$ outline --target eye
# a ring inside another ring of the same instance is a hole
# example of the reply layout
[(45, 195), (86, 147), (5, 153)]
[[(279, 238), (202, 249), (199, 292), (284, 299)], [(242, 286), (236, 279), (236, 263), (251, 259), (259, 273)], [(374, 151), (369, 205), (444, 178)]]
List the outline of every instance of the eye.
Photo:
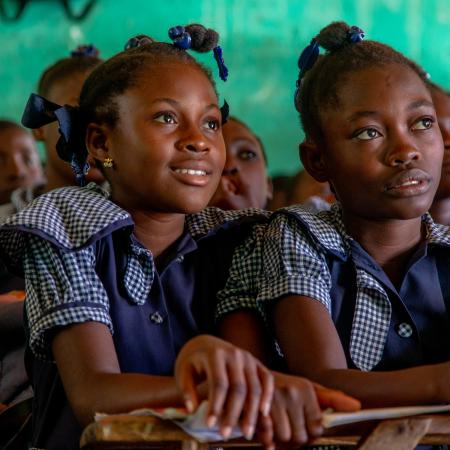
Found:
[(433, 125), (435, 121), (432, 118), (428, 117), (424, 117), (426, 118), (422, 118), (415, 122), (412, 127), (412, 130), (426, 130), (432, 128)]
[(353, 136), (357, 138), (357, 139), (364, 140), (370, 140), (375, 139), (381, 136), (381, 135), (376, 129), (372, 128), (368, 128), (358, 132)]
[(256, 152), (252, 150), (243, 150), (238, 153), (239, 158), (243, 160), (248, 161), (255, 159), (258, 156)]
[(157, 114), (154, 118), (154, 120), (161, 123), (170, 124), (176, 124), (176, 118), (174, 114), (170, 112), (164, 112)]
[(219, 120), (213, 119), (209, 119), (205, 121), (204, 126), (206, 128), (209, 130), (214, 131), (218, 131), (220, 128), (220, 124)]

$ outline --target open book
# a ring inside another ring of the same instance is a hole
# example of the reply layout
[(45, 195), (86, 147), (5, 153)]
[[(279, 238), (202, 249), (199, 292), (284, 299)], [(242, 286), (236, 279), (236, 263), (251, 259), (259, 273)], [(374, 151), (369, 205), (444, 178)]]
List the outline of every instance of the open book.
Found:
[[(184, 408), (165, 408), (143, 409), (136, 410), (129, 413), (130, 415), (143, 416), (155, 416), (166, 420), (170, 420), (176, 424), (188, 434), (192, 436), (200, 442), (214, 442), (223, 440), (218, 427), (208, 428), (205, 423), (205, 415), (207, 407), (207, 403), (203, 402), (194, 414), (188, 414)], [(433, 405), (431, 406), (423, 406), (401, 407), (367, 409), (349, 413), (332, 412), (326, 411), (323, 414), (322, 423), (325, 429), (341, 425), (371, 420), (406, 417), (421, 414), (427, 414), (445, 412), (450, 412), (450, 405)], [(230, 438), (244, 437), (237, 426), (232, 432)], [(97, 413), (94, 420), (99, 420), (108, 415)]]
[(329, 428), (341, 425), (365, 421), (405, 417), (422, 414), (426, 414), (446, 412), (450, 412), (450, 405), (430, 405), (428, 406), (421, 406), (399, 407), (383, 408), (365, 409), (358, 411), (349, 413), (331, 412), (325, 411), (322, 419), (322, 423), (325, 428)]

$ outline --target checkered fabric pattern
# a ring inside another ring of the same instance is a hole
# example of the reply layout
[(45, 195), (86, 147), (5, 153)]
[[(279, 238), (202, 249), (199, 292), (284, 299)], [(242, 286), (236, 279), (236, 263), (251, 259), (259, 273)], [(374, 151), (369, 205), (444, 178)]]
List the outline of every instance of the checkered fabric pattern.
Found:
[[(39, 197), (21, 212), (10, 218), (0, 227), (0, 250), (10, 266), (25, 274), (27, 297), (27, 313), (30, 329), (30, 347), (37, 357), (49, 360), (51, 356), (46, 336), (51, 328), (89, 321), (103, 322), (113, 333), (113, 326), (109, 314), (109, 301), (103, 285), (96, 272), (95, 242), (113, 231), (127, 227), (130, 233), (124, 282), (124, 286), (132, 302), (142, 305), (147, 301), (156, 270), (151, 252), (138, 243), (132, 234), (133, 222), (129, 214), (108, 199), (109, 193), (92, 183), (83, 188), (75, 187), (62, 188)], [(194, 238), (203, 237), (226, 222), (235, 220), (248, 215), (269, 215), (257, 209), (226, 212), (216, 208), (207, 208), (202, 213), (186, 216), (186, 226)]]
[[(327, 252), (339, 253), (345, 258), (351, 258), (350, 243), (352, 238), (345, 233), (340, 204), (334, 204), (331, 210), (313, 214), (298, 206), (287, 208), (274, 214), (267, 226), (262, 226), (242, 245), (236, 249), (229, 279), (224, 289), (218, 293), (218, 302), (217, 317), (244, 308), (267, 309), (267, 305), (284, 295), (300, 295), (312, 298), (322, 303), (331, 314), (331, 276), (326, 260)], [(390, 323), (391, 307), (388, 295), (382, 286), (370, 273), (358, 268), (355, 281), (356, 287), (356, 306), (351, 335), (350, 354), (356, 366), (362, 370), (371, 370), (381, 359)], [(450, 245), (449, 227), (434, 223), (428, 214), (422, 218), (427, 230), (427, 239), (430, 244)]]

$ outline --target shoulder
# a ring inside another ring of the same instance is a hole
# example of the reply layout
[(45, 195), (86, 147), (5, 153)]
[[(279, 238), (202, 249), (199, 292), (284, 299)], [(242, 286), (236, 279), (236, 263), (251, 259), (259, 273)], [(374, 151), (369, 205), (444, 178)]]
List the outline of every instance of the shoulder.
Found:
[(347, 238), (341, 216), (341, 210), (339, 204), (334, 204), (331, 209), (326, 211), (314, 212), (300, 205), (296, 205), (278, 210), (271, 216), (269, 229), (271, 233), (290, 234), (307, 239), (325, 250), (343, 254), (347, 253), (347, 246), (346, 242)]
[(130, 215), (108, 199), (108, 194), (102, 188), (92, 183), (82, 188), (74, 186), (58, 189), (38, 197), (27, 207), (15, 215), (8, 218), (0, 229), (0, 244), (10, 233), (28, 233), (36, 235), (66, 250), (76, 249), (86, 246), (107, 233), (119, 228), (134, 225)]
[(245, 231), (245, 227), (250, 231), (254, 225), (267, 222), (271, 214), (269, 211), (252, 208), (240, 210), (235, 210), (225, 211), (215, 207), (208, 207), (199, 213), (186, 216), (186, 225), (189, 232), (194, 239), (198, 239), (215, 233), (221, 230), (235, 229), (239, 228), (240, 232)]

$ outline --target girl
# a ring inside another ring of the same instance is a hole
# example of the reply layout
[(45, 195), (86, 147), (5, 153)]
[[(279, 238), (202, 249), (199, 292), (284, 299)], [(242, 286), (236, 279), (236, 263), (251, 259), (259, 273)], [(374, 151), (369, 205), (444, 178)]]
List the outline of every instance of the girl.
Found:
[[(252, 437), (258, 413), (268, 416), (274, 384), (271, 374), (249, 354), (213, 337), (198, 335), (210, 329), (211, 300), (222, 285), (234, 247), (250, 221), (231, 223), (239, 214), (212, 209), (198, 214), (208, 203), (216, 188), (224, 165), (225, 151), (221, 130), (222, 115), (210, 73), (186, 52), (186, 48), (202, 51), (213, 50), (224, 73), (217, 34), (199, 25), (170, 29), (174, 44), (158, 43), (146, 37), (134, 38), (128, 47), (139, 45), (117, 55), (95, 69), (83, 85), (78, 108), (57, 105), (38, 96), (31, 96), (23, 120), (28, 126), (39, 127), (57, 118), (62, 135), (57, 147), (60, 156), (71, 163), (81, 183), (85, 182), (87, 151), (102, 169), (111, 186), (111, 196), (94, 184), (81, 188), (64, 188), (39, 197), (31, 206), (7, 221), (0, 231), (1, 247), (11, 266), (24, 269), (27, 288), (27, 323), (29, 335), (29, 365), (35, 391), (33, 446), (53, 449), (76, 448), (82, 426), (92, 421), (95, 411), (114, 413), (145, 406), (184, 405), (192, 411), (198, 403), (197, 385), (203, 382), (201, 389), (209, 398), (208, 425), (220, 422), (222, 434), (227, 437), (242, 414), (240, 424), (247, 437)], [(318, 433), (320, 416), (316, 398), (309, 386), (294, 386), (285, 396), (299, 395), (308, 410), (298, 414), (300, 424), (305, 418), (309, 433)], [(330, 403), (342, 401), (342, 396), (332, 393)], [(282, 409), (281, 423), (292, 420)]]
[[(299, 60), (300, 74), (295, 100), (306, 136), (299, 148), (302, 162), (307, 171), (319, 182), (329, 181), (339, 202), (329, 210), (314, 215), (295, 205), (275, 213), (266, 229), (258, 232), (261, 239), (249, 242), (237, 253), (227, 288), (220, 293), (219, 315), (233, 311), (243, 321), (255, 317), (244, 311), (255, 300), (273, 329), (290, 371), (308, 377), (330, 387), (341, 389), (360, 399), (365, 407), (449, 402), (450, 342), (448, 265), (450, 260), (450, 237), (448, 227), (435, 224), (427, 213), (439, 183), (444, 148), (431, 96), (422, 71), (412, 62), (388, 46), (372, 41), (363, 41), (362, 30), (339, 22), (324, 28), (305, 50)], [(222, 330), (228, 334), (233, 314), (222, 319)], [(320, 45), (327, 52), (317, 59)], [(239, 344), (239, 336), (232, 339)]]
[(222, 129), (226, 148), (226, 164), (218, 188), (209, 205), (224, 209), (265, 208), (268, 202), (272, 197), (272, 183), (267, 171), (267, 159), (262, 142), (259, 137), (254, 134), (247, 125), (235, 117), (230, 117)]
[(435, 221), (442, 224), (450, 225), (450, 97), (448, 93), (444, 91), (441, 87), (433, 83), (429, 83), (431, 93), (437, 116), (439, 126), (443, 139), (445, 149), (440, 182), (432, 205), (430, 209), (430, 213)]

